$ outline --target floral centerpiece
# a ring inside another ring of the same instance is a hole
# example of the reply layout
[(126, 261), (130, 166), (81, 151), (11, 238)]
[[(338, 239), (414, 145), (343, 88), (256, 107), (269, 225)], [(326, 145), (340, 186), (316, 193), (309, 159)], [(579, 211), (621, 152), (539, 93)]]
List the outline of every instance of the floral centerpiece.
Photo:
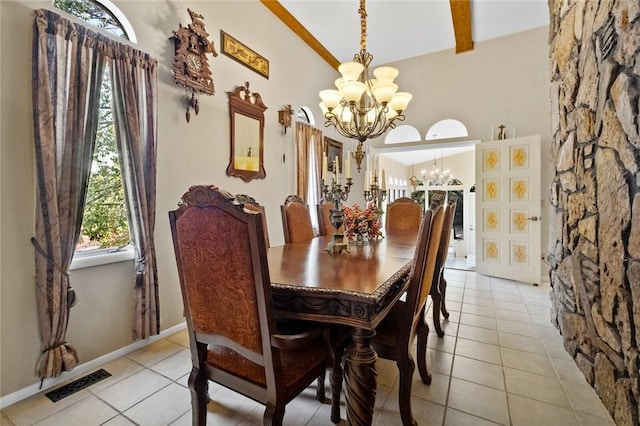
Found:
[(364, 209), (355, 203), (352, 207), (344, 206), (343, 209), (345, 233), (349, 239), (361, 241), (366, 237), (370, 240), (382, 237), (381, 228), (380, 217), (377, 210), (370, 204)]

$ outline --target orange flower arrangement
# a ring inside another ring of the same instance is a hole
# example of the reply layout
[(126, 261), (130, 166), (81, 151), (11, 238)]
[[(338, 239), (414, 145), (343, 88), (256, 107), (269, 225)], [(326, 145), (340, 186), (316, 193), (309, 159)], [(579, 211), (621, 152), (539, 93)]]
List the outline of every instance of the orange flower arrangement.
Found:
[(358, 235), (366, 236), (370, 240), (380, 238), (382, 237), (380, 219), (377, 210), (372, 207), (374, 206), (369, 205), (363, 210), (359, 205), (355, 204), (351, 207), (345, 206), (343, 208), (345, 233), (349, 239), (356, 239)]

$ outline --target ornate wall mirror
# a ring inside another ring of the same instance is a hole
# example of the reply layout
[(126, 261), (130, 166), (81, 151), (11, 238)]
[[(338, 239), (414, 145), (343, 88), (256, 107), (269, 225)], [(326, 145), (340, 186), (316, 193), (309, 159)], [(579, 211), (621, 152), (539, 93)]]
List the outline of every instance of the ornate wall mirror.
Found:
[(263, 161), (264, 133), (264, 112), (267, 108), (263, 103), (261, 97), (258, 93), (250, 93), (248, 81), (244, 86), (240, 86), (227, 93), (229, 100), (230, 122), (230, 162), (226, 170), (227, 175), (239, 177), (247, 182), (253, 179), (262, 179), (266, 177)]

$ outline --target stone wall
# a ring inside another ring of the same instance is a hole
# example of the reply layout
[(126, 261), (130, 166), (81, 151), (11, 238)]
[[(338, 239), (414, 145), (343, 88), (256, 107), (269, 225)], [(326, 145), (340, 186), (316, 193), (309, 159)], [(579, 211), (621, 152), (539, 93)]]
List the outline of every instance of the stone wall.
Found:
[(638, 119), (640, 79), (640, 4), (637, 0), (550, 0), (551, 110), (552, 136), (551, 158), (554, 179), (551, 188), (550, 246), (552, 321), (560, 329), (565, 347), (596, 391), (618, 425), (639, 425), (640, 377), (640, 132)]

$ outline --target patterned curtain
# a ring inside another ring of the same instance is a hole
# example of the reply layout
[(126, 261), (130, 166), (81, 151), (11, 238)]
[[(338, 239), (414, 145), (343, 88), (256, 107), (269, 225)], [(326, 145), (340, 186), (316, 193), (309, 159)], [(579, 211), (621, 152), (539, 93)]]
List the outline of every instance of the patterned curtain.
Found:
[[(296, 193), (299, 197), (306, 201), (308, 184), (311, 172), (315, 174), (317, 183), (316, 193), (317, 199), (319, 199), (320, 193), (320, 173), (322, 157), (322, 144), (323, 138), (322, 131), (311, 126), (311, 125), (298, 121), (296, 124), (296, 136), (295, 140), (296, 150), (296, 158), (297, 162), (296, 179), (297, 184)], [(315, 154), (315, 162), (311, 166), (309, 163), (309, 150), (311, 146)]]
[(34, 136), (37, 178), (36, 234), (32, 241), (35, 247), (36, 285), (39, 323), (43, 350), (36, 370), (41, 378), (54, 377), (75, 367), (78, 361), (76, 351), (65, 341), (70, 309), (75, 302), (75, 294), (70, 284), (68, 272), (79, 235), (95, 143), (102, 78), (107, 60), (112, 66), (114, 114), (130, 230), (136, 253), (135, 312), (133, 338), (142, 338), (159, 333), (159, 311), (156, 264), (153, 237), (155, 217), (157, 74), (156, 61), (129, 46), (94, 32), (81, 25), (73, 23), (53, 12), (44, 9), (35, 11), (32, 77), (34, 116)]
[(75, 293), (70, 284), (68, 271), (79, 235), (95, 143), (100, 90), (104, 67), (104, 57), (95, 46), (97, 35), (83, 26), (72, 23), (51, 11), (35, 10), (32, 77), (35, 156), (37, 177), (36, 234), (32, 241), (36, 249), (35, 258), (36, 292), (42, 352), (36, 369), (40, 378), (54, 377), (75, 367), (78, 361), (77, 353), (65, 340), (70, 308), (75, 304)]
[(112, 81), (115, 125), (128, 218), (133, 246), (135, 251), (135, 266), (136, 276), (134, 292), (135, 308), (133, 323), (133, 339), (142, 339), (160, 333), (160, 320), (156, 256), (154, 242), (156, 186), (157, 98), (157, 61), (146, 54), (125, 46), (114, 54), (112, 73)]

